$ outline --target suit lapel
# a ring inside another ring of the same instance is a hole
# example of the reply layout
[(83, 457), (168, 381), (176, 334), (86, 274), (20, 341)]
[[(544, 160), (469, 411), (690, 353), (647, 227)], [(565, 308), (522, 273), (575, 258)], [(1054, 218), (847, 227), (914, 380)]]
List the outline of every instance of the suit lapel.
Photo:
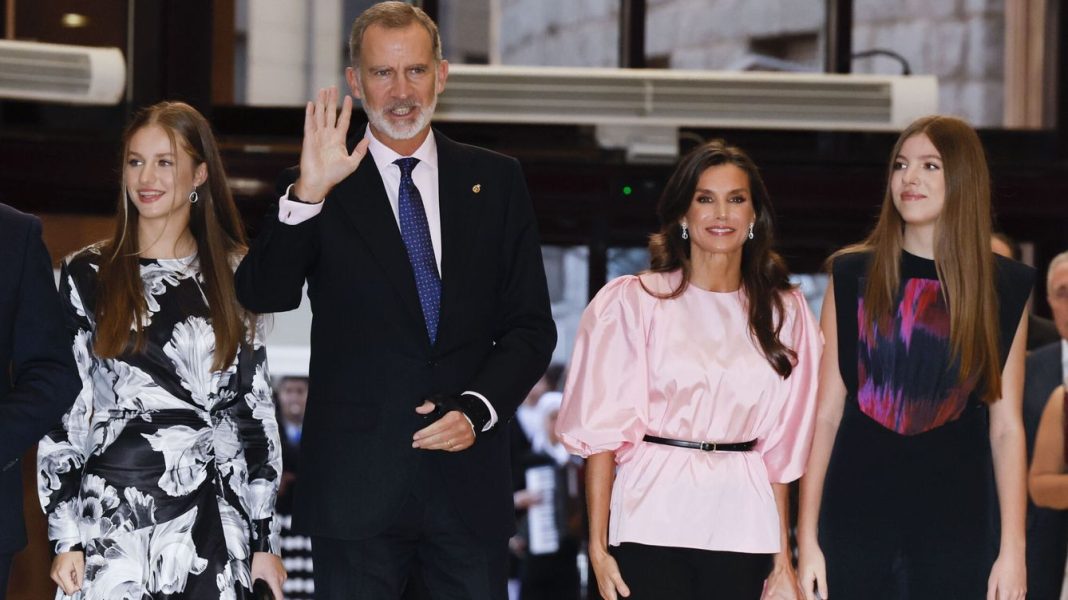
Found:
[(347, 178), (334, 189), (334, 201), (340, 204), (351, 223), (366, 243), (368, 248), (388, 279), (397, 291), (402, 303), (425, 332), (425, 324), (415, 284), (412, 268), (380, 175), (372, 157), (369, 153), (353, 175)]
[(439, 341), (446, 332), (458, 307), (462, 305), (461, 300), (467, 275), (466, 267), (477, 228), (480, 189), (477, 174), (471, 171), (469, 162), (464, 160), (462, 147), (436, 130), (434, 134), (437, 143), (439, 183), (439, 200), (442, 235), (442, 296)]

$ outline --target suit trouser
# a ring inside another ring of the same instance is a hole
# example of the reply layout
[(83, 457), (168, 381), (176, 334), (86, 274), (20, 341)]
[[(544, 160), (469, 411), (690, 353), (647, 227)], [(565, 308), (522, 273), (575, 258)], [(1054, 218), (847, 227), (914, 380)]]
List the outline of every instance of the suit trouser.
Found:
[(313, 563), (316, 600), (396, 600), (400, 598), (413, 567), (418, 568), (432, 600), (507, 600), (508, 551), (506, 538), (491, 543), (476, 537), (458, 515), (451, 500), (435, 478), (424, 478), (434, 483), (419, 484), (406, 500), (399, 518), (382, 533), (366, 539), (344, 540), (313, 535)]
[(528, 555), (522, 562), (520, 596), (521, 600), (580, 600), (580, 576), (577, 563), (578, 547), (577, 540), (565, 537), (561, 539), (559, 550), (551, 554), (539, 555)]

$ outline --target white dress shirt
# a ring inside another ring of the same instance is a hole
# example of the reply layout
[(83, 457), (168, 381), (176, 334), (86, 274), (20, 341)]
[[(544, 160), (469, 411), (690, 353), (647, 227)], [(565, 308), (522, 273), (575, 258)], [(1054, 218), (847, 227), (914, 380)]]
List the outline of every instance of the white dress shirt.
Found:
[[(420, 193), (430, 232), (431, 240), (439, 273), (441, 275), (441, 236), (437, 149), (432, 129), (426, 139), (411, 156), (420, 160), (412, 171), (412, 179)], [(399, 227), (399, 189), (401, 177), (400, 167), (393, 162), (404, 157), (375, 138), (369, 127), (365, 131), (365, 138), (369, 139), (368, 153), (373, 160), (381, 176), (394, 217)], [(316, 199), (302, 199), (306, 202), (297, 202), (289, 200), (289, 188), (287, 193), (279, 200), (279, 220), (285, 224), (296, 225), (318, 215), (324, 204)]]
[[(412, 171), (412, 178), (423, 202), (438, 271), (444, 280), (444, 275), (441, 271), (441, 228), (438, 177), (438, 158), (434, 131), (430, 130), (426, 139), (411, 156), (420, 160)], [(369, 139), (368, 152), (379, 172), (399, 231), (400, 224), (399, 211), (399, 190), (401, 178), (400, 167), (393, 162), (404, 157), (376, 139), (368, 126), (365, 131), (365, 138)], [(319, 214), (325, 202), (318, 202), (319, 199), (302, 199), (313, 203), (292, 201), (288, 198), (293, 186), (291, 184), (279, 201), (278, 219), (282, 224), (297, 225)], [(475, 396), (482, 400), (489, 410), (490, 418), (483, 430), (487, 431), (497, 423), (498, 416), (492, 404), (480, 393), (469, 390), (462, 393)]]
[(1062, 372), (1062, 383), (1068, 388), (1068, 339), (1062, 339), (1061, 342)]

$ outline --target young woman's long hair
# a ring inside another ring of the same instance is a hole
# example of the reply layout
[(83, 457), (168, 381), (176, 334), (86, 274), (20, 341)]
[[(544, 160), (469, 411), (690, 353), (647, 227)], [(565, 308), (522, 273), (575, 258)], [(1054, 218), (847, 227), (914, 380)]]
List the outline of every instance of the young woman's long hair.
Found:
[(905, 223), (895, 207), (890, 184), (896, 160), (906, 139), (925, 134), (941, 155), (945, 182), (945, 202), (935, 225), (934, 259), (950, 318), (950, 344), (952, 356), (959, 361), (959, 381), (977, 383), (984, 402), (991, 402), (1000, 397), (1001, 381), (995, 263), (991, 250), (992, 216), (989, 172), (982, 144), (973, 128), (960, 119), (936, 115), (920, 118), (903, 131), (893, 148), (880, 216), (873, 230), (863, 242), (839, 251), (835, 256), (857, 252), (870, 252), (872, 256), (864, 292), (865, 325), (871, 332), (878, 322), (886, 325), (892, 317), (900, 276), (899, 262), (902, 250)]
[[(177, 168), (177, 163), (192, 156), (194, 169), (201, 164), (207, 164), (207, 182), (197, 188), (199, 200), (190, 207), (189, 229), (196, 242), (198, 260), (215, 335), (215, 350), (212, 369), (225, 369), (234, 359), (251, 319), (237, 303), (231, 262), (246, 250), (246, 240), (243, 227), (229, 188), (216, 141), (207, 120), (191, 106), (180, 102), (161, 102), (138, 112), (124, 131), (120, 171), (125, 182), (125, 166), (132, 136), (146, 126), (159, 125), (170, 137)], [(138, 212), (124, 186), (118, 203), (114, 235), (101, 248), (101, 261), (95, 307), (96, 327), (94, 350), (99, 357), (111, 358), (129, 350), (140, 351), (144, 344), (144, 319), (148, 309), (139, 266)]]
[(781, 292), (792, 289), (785, 262), (774, 250), (774, 215), (767, 189), (754, 162), (739, 148), (727, 145), (723, 140), (713, 140), (694, 149), (681, 160), (669, 180), (658, 202), (657, 214), (661, 224), (661, 229), (650, 237), (651, 272), (666, 272), (681, 270), (683, 275), (679, 286), (663, 298), (676, 298), (684, 292), (689, 283), (692, 273), (690, 242), (682, 239), (680, 222), (691, 206), (700, 177), (708, 168), (729, 164), (738, 167), (747, 174), (756, 219), (753, 230), (754, 239), (745, 241), (742, 251), (742, 287), (745, 292), (750, 331), (771, 366), (783, 379), (790, 376), (797, 354), (781, 342), (779, 336), (783, 323), (784, 308)]

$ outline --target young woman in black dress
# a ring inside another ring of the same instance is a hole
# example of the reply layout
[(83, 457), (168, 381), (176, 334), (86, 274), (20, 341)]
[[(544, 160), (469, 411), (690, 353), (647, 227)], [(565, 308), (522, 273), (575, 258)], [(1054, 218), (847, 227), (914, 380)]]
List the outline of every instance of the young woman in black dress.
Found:
[(991, 254), (991, 212), (989, 175), (982, 146), (974, 130), (960, 119), (932, 115), (915, 122), (902, 133), (892, 153), (888, 183), (878, 224), (864, 242), (839, 251), (832, 259), (832, 276), (821, 315), (825, 346), (820, 372), (819, 414), (806, 476), (802, 480), (799, 525), (799, 578), (808, 598), (872, 599), (1023, 599), (1026, 585), (1024, 552), (1025, 460), (1021, 407), (1026, 331), (1024, 308), (1034, 276), (1031, 268)]

